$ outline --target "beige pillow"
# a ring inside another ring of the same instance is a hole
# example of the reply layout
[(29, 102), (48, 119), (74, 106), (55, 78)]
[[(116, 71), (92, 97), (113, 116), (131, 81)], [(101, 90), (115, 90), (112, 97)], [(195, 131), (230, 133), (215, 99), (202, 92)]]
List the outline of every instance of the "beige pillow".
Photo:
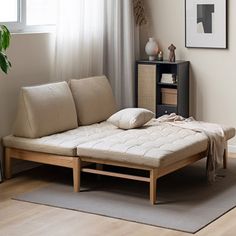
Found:
[(124, 129), (130, 129), (137, 128), (142, 126), (149, 121), (154, 117), (154, 113), (146, 109), (140, 108), (127, 108), (122, 110), (121, 110), (110, 117), (107, 121), (111, 123), (119, 128)]
[(117, 108), (110, 84), (105, 76), (98, 76), (96, 77), (92, 77), (83, 79), (75, 80), (71, 80), (70, 83), (71, 90), (75, 101), (78, 119), (80, 125), (88, 125), (106, 120), (113, 114), (117, 111)]
[(36, 138), (72, 129), (78, 127), (77, 117), (76, 110), (73, 98), (69, 87), (66, 82), (61, 82), (57, 83), (47, 84), (43, 85), (30, 87), (23, 87), (21, 90), (19, 99), (18, 112), (16, 118), (13, 134), (16, 136), (31, 138)]

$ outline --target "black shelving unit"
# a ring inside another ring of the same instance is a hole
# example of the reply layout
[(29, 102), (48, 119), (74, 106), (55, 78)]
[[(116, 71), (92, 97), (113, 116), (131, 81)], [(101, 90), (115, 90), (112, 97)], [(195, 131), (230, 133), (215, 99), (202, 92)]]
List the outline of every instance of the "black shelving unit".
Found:
[[(159, 117), (165, 114), (175, 113), (185, 117), (189, 116), (189, 61), (178, 61), (174, 62), (162, 61), (154, 61), (140, 60), (136, 62), (136, 79), (135, 84), (136, 96), (136, 107), (142, 107), (151, 110), (156, 113), (156, 117)], [(176, 93), (176, 104), (167, 104), (163, 102), (163, 88)], [(176, 83), (165, 83), (161, 82), (162, 74), (164, 73), (171, 74), (175, 75), (177, 80)]]

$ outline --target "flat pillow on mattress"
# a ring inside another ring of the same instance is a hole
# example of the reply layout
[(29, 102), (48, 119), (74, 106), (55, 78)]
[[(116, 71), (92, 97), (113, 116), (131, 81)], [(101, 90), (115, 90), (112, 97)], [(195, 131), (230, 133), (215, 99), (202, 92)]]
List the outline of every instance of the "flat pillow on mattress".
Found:
[(121, 110), (111, 116), (107, 121), (111, 123), (119, 128), (129, 130), (127, 129), (132, 129), (141, 127), (142, 126), (152, 119), (155, 115), (154, 113), (146, 109), (140, 108), (128, 108)]

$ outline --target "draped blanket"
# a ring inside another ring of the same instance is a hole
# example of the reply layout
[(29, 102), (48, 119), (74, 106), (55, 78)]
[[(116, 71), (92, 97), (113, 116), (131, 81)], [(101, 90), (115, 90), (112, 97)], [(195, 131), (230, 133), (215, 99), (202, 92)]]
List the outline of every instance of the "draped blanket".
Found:
[(224, 132), (221, 126), (217, 124), (209, 123), (205, 122), (197, 121), (192, 117), (186, 119), (173, 113), (169, 115), (165, 115), (157, 119), (158, 122), (166, 122), (172, 125), (187, 129), (190, 129), (195, 131), (204, 133), (208, 138), (209, 142), (207, 153), (207, 174), (209, 182), (213, 182), (215, 180), (216, 174), (217, 169), (222, 165), (225, 146), (226, 144), (226, 140)]

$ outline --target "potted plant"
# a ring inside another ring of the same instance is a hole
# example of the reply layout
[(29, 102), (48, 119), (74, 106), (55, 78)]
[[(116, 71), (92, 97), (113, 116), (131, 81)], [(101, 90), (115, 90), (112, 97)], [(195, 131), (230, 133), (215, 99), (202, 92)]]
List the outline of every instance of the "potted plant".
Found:
[(10, 44), (10, 40), (11, 36), (9, 31), (5, 25), (0, 25), (0, 67), (3, 72), (7, 74), (9, 69), (10, 69), (11, 65), (10, 61), (9, 61), (7, 56), (6, 54), (6, 50), (9, 46)]

